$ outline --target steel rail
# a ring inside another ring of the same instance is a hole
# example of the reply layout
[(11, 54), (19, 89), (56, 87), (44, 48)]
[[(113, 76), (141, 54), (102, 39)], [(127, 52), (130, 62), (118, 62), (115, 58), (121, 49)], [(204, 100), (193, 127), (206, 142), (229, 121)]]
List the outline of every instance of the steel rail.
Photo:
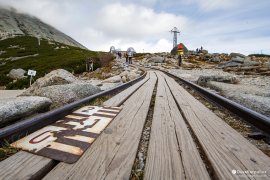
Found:
[(126, 83), (120, 85), (114, 88), (104, 91), (98, 93), (79, 100), (63, 106), (61, 107), (33, 117), (0, 129), (0, 147), (7, 143), (5, 142), (11, 143), (45, 126), (53, 123), (63, 117), (69, 114), (73, 110), (86, 103), (99, 97), (101, 97), (124, 89), (132, 85), (141, 80), (146, 76), (146, 71), (143, 75), (133, 80)]
[(175, 75), (163, 70), (159, 70), (174, 78), (179, 80), (193, 89), (203, 96), (203, 97), (217, 105), (222, 107), (228, 110), (244, 120), (251, 124), (255, 127), (262, 131), (265, 135), (270, 136), (270, 118), (257, 112), (235, 102), (215, 93), (211, 92), (204, 88), (196, 84), (189, 81), (183, 79)]

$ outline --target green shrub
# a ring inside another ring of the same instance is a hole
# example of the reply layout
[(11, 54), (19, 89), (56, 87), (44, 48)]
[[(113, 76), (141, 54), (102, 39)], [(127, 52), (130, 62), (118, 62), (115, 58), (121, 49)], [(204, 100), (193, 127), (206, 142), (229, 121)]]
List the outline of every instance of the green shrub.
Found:
[[(9, 83), (6, 87), (6, 89), (11, 90), (21, 89), (28, 88), (30, 84), (29, 85), (30, 81), (29, 78), (26, 78), (18, 80), (17, 81), (13, 83)], [(33, 84), (33, 79), (32, 82)]]
[(10, 77), (9, 77), (3, 74), (0, 74), (0, 86), (4, 86), (13, 81), (12, 80)]
[(108, 66), (111, 61), (115, 58), (111, 53), (100, 53), (98, 56), (98, 60), (100, 63), (101, 67), (103, 67)]
[[(94, 67), (95, 68), (101, 67), (101, 63), (99, 62), (98, 53), (96, 52), (85, 49), (79, 49), (81, 48), (66, 45), (56, 42), (53, 44), (49, 44), (47, 40), (41, 39), (41, 43), (39, 47), (37, 43), (37, 38), (29, 36), (18, 36), (18, 37), (6, 39), (0, 41), (0, 50), (7, 52), (0, 55), (0, 58), (5, 58), (22, 56), (29, 55), (38, 54), (38, 56), (25, 58), (14, 61), (9, 61), (7, 60), (5, 65), (0, 67), (0, 75), (4, 75), (8, 73), (11, 69), (15, 69), (20, 68), (27, 70), (32, 69), (37, 71), (36, 79), (42, 77), (53, 70), (58, 69), (65, 69), (71, 72), (80, 73), (85, 72), (85, 61), (87, 58), (91, 58), (95, 60)], [(10, 88), (21, 87), (20, 82), (15, 84), (9, 85)], [(12, 45), (19, 45), (19, 48), (8, 48)], [(56, 49), (54, 48), (64, 46), (69, 48), (61, 49)], [(10, 81), (3, 80), (2, 80), (6, 86)]]

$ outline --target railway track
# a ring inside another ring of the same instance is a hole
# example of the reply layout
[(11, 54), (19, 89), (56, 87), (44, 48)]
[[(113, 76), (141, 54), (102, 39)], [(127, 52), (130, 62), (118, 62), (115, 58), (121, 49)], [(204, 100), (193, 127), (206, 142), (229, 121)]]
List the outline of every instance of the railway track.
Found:
[(146, 71), (142, 76), (138, 77), (138, 78), (123, 84), (116, 87), (93, 95), (74, 102), (48, 112), (29, 118), (17, 123), (11, 125), (0, 129), (0, 147), (4, 145), (6, 142), (11, 143), (39, 129), (53, 123), (72, 112), (73, 111), (84, 104), (96, 99), (97, 98), (102, 97), (108, 95), (115, 94), (129, 87), (142, 79), (146, 76)]
[[(98, 179), (130, 179), (133, 165), (135, 167), (138, 160), (134, 160), (136, 156), (143, 155), (140, 151), (144, 151), (144, 166), (141, 171), (144, 179), (193, 179), (234, 179), (240, 177), (250, 177), (250, 172), (257, 171), (264, 177), (270, 177), (269, 170), (270, 157), (266, 155), (220, 118), (177, 83), (180, 79), (158, 71), (148, 71), (146, 77), (141, 81), (119, 93), (103, 103), (104, 107), (122, 107), (121, 111), (85, 152), (78, 161), (72, 164), (52, 158), (48, 158), (25, 151), (21, 151), (6, 159), (0, 163), (0, 177), (9, 177), (9, 179), (83, 179), (87, 178)], [(91, 99), (122, 90), (123, 85), (112, 90), (78, 101), (83, 104)], [(247, 174), (236, 174), (240, 171), (247, 172)], [(129, 84), (140, 80), (143, 76), (134, 81)], [(17, 131), (12, 137), (19, 135)], [(65, 115), (67, 110), (62, 109)], [(81, 144), (72, 144), (77, 147)], [(63, 146), (64, 141), (59, 143)]]
[(169, 72), (157, 69), (157, 70), (161, 71), (165, 73), (177, 81), (179, 81), (183, 83), (193, 89), (197, 92), (204, 98), (209, 101), (220, 107), (223, 107), (244, 120), (259, 130), (265, 135), (269, 137), (270, 137), (270, 118), (255, 111), (245, 107), (240, 104), (237, 103), (217, 94), (209, 91), (206, 89), (196, 84), (179, 77), (178, 77), (173, 74), (169, 73)]
[[(146, 76), (146, 72), (142, 76), (134, 80), (121, 85), (109, 90), (101, 92), (91, 96), (85, 98), (64, 106), (48, 112), (39, 115), (0, 129), (0, 142), (7, 142), (11, 143), (47, 125), (51, 124), (68, 114), (73, 110), (88, 102), (93, 100), (97, 98), (116, 93), (126, 88), (139, 81)], [(193, 89), (206, 99), (211, 102), (230, 111), (239, 117), (243, 119), (262, 132), (266, 136), (270, 137), (270, 118), (252, 110), (219, 95), (211, 92), (202, 87), (174, 75), (166, 71), (160, 70), (176, 80), (181, 82), (185, 84)]]

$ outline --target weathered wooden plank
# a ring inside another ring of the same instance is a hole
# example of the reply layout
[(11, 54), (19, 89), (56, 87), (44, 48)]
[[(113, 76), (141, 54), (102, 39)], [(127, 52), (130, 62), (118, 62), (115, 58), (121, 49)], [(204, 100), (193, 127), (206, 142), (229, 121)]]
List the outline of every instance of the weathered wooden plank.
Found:
[(146, 77), (142, 80), (138, 82), (132, 86), (118, 94), (111, 98), (105, 102), (104, 103), (105, 106), (120, 106), (126, 99), (140, 88), (143, 84), (149, 80), (149, 73), (147, 73)]
[[(240, 134), (228, 125), (221, 119), (218, 117), (201, 103), (192, 96), (171, 78), (164, 74), (163, 74), (172, 92), (184, 115), (197, 138), (202, 147), (214, 170), (216, 176), (220, 179), (238, 179), (240, 178), (253, 179), (270, 178), (270, 158), (249, 142)], [(233, 174), (231, 170), (248, 171), (266, 171), (266, 174), (252, 175), (243, 173), (242, 175)]]
[(144, 179), (192, 179), (210, 179), (208, 173), (195, 144), (181, 114), (163, 77), (158, 72), (158, 84), (151, 130), (150, 140), (144, 176)]
[(49, 171), (53, 168), (52, 167), (56, 164), (56, 162), (48, 158), (31, 154), (23, 151), (21, 151), (5, 160), (0, 163), (0, 179), (6, 179), (4, 180), (11, 179), (9, 180), (18, 179), (38, 179), (43, 176)]
[[(31, 179), (37, 177), (38, 177), (42, 174), (47, 174), (48, 171), (52, 168), (55, 163), (55, 161), (48, 158), (29, 153), (24, 151), (20, 151), (14, 155), (0, 162), (0, 179)], [(133, 89), (129, 90), (129, 88), (124, 91), (123, 90), (124, 94), (122, 97), (121, 93), (117, 95), (118, 97), (112, 101), (109, 100), (104, 103), (104, 105), (111, 106), (118, 106), (126, 100), (127, 96), (133, 93), (137, 90), (137, 88), (140, 84), (144, 84), (140, 80), (139, 82), (130, 87), (131, 88)], [(145, 77), (142, 81), (148, 80), (149, 76), (148, 74), (146, 79)]]
[(150, 73), (150, 79), (125, 102), (122, 110), (114, 120), (75, 164), (60, 163), (43, 179), (117, 179), (128, 179), (130, 175), (132, 167), (136, 154), (145, 120), (149, 109), (151, 98), (156, 81), (156, 77), (154, 73)]

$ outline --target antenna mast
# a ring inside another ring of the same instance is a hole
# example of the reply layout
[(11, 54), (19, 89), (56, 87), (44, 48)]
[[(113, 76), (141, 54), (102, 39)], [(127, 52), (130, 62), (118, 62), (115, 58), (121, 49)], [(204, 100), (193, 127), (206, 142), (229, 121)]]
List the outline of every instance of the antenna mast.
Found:
[(176, 45), (177, 47), (177, 34), (179, 33), (180, 35), (180, 31), (176, 28), (178, 27), (175, 27), (169, 32), (173, 33), (173, 49)]

